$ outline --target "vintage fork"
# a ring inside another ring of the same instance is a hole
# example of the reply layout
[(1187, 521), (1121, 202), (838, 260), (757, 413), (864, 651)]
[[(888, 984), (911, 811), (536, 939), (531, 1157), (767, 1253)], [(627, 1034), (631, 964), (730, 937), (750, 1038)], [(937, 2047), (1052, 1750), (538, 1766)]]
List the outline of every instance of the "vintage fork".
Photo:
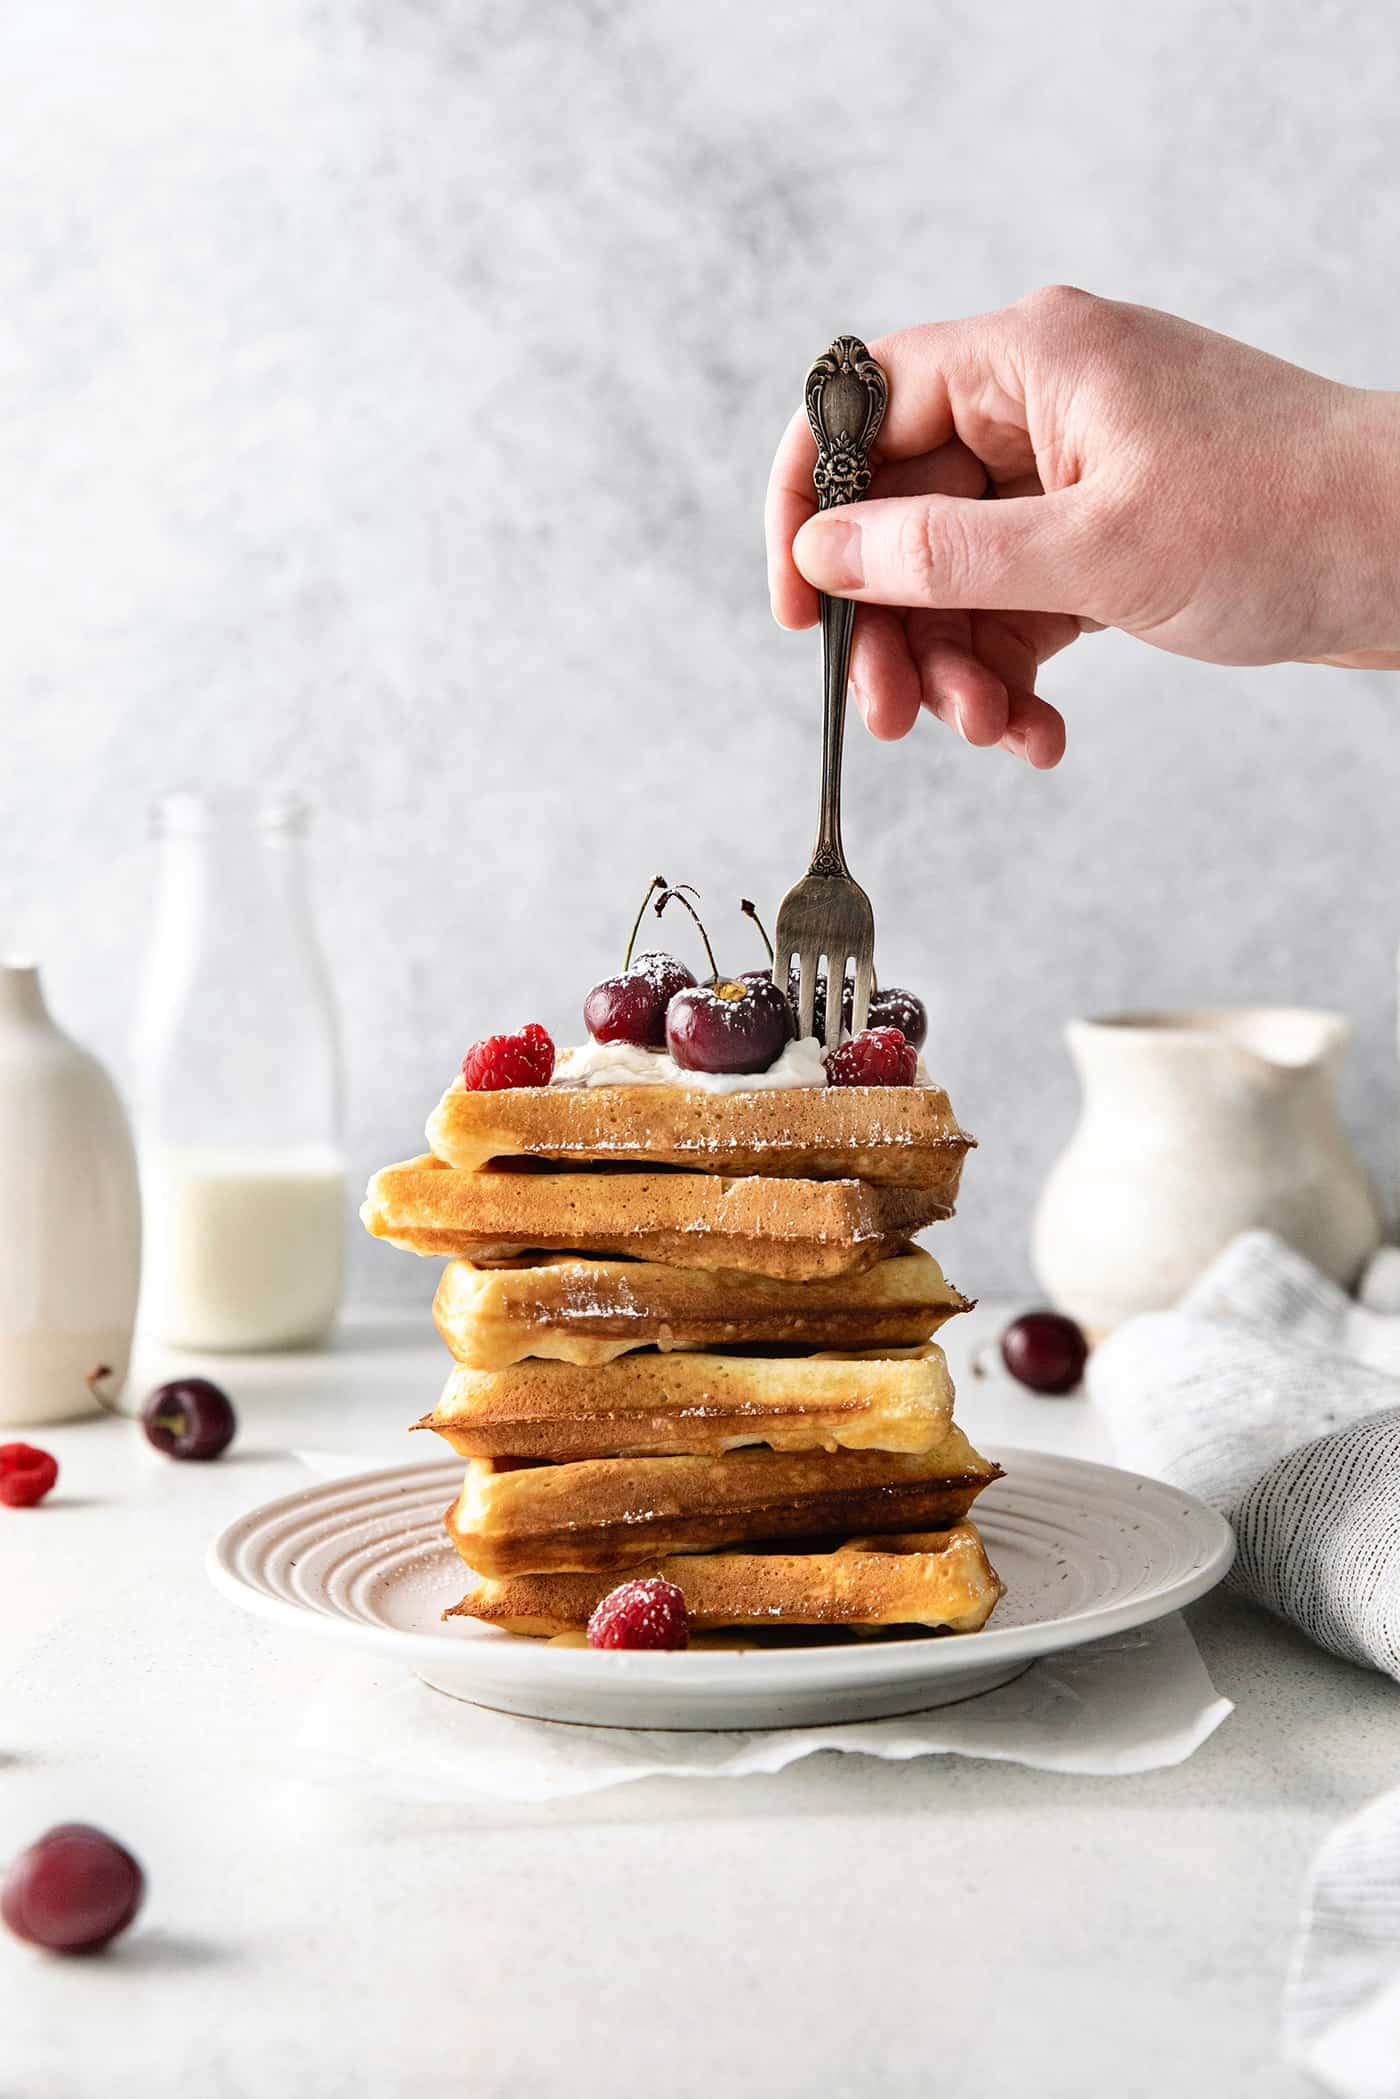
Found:
[[(840, 803), (844, 726), (854, 612), (853, 602), (820, 594), (824, 692), (821, 800), (815, 847), (807, 875), (788, 891), (779, 910), (775, 939), (775, 980), (785, 989), (794, 956), (798, 963), (799, 1035), (813, 1034), (817, 978), (824, 959), (827, 979), (825, 1034), (828, 1049), (841, 1042), (845, 976), (853, 971), (852, 1031), (865, 1026), (873, 983), (874, 923), (870, 899), (849, 873), (841, 838)], [(806, 408), (819, 453), (813, 477), (820, 510), (860, 498), (870, 484), (869, 454), (884, 415), (889, 390), (884, 372), (859, 339), (843, 335), (809, 368), (805, 389)]]

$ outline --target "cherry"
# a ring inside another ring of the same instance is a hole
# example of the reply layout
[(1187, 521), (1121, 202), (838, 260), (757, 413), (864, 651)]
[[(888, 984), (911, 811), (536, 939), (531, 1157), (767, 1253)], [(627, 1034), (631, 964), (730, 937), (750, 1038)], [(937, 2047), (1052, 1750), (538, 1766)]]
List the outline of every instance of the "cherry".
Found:
[[(747, 899), (741, 899), (741, 910), (753, 920), (768, 952), (770, 966), (766, 969), (752, 969), (741, 972), (735, 981), (752, 986), (768, 985), (773, 981), (773, 951), (771, 942), (752, 902)], [(792, 1040), (796, 1035), (796, 1015), (789, 1009), (787, 1016), (787, 1037)]]
[(13, 1861), (0, 1888), (0, 1915), (15, 1936), (58, 1953), (94, 1952), (127, 1928), (137, 1913), (144, 1894), (144, 1875), (136, 1859), (114, 1839), (90, 1824), (70, 1823), (51, 1828)]
[[(741, 973), (735, 981), (750, 986), (771, 986), (773, 981), (770, 972), (763, 970), (748, 970)], [(783, 1001), (786, 1039), (790, 1041), (796, 1038), (797, 1029), (796, 1016), (785, 997)], [(759, 994), (766, 1000), (766, 991)]]
[(602, 981), (589, 992), (584, 1005), (585, 1026), (593, 1039), (603, 1043), (624, 1042), (650, 1049), (664, 1049), (666, 1037), (665, 1020), (668, 1001), (680, 990), (694, 986), (696, 980), (692, 972), (672, 956), (657, 952), (648, 952), (636, 958), (627, 974)]
[[(172, 1381), (155, 1388), (144, 1402), (140, 1417), (143, 1430), (152, 1445), (174, 1458), (207, 1460), (219, 1457), (235, 1437), (237, 1422), (234, 1407), (223, 1390), (207, 1378), (191, 1377)], [(115, 1400), (103, 1388), (114, 1373), (105, 1363), (88, 1372), (86, 1382), (94, 1398), (109, 1412), (121, 1414)]]
[(916, 1050), (922, 1047), (927, 1036), (928, 1016), (924, 1002), (915, 994), (899, 987), (889, 987), (872, 993), (867, 1020), (868, 1028), (897, 1028)]
[(1025, 1314), (1012, 1321), (1001, 1336), (1001, 1354), (1007, 1370), (1023, 1384), (1038, 1392), (1057, 1395), (1068, 1393), (1080, 1383), (1088, 1353), (1087, 1341), (1080, 1327), (1069, 1317), (1046, 1309)]
[(154, 1447), (177, 1459), (209, 1460), (219, 1457), (232, 1441), (236, 1431), (236, 1416), (231, 1402), (220, 1387), (206, 1379), (191, 1376), (156, 1387), (143, 1405), (141, 1420), (147, 1438)]
[(679, 993), (667, 1009), (667, 1044), (675, 1063), (685, 1069), (714, 1073), (751, 1074), (769, 1070), (791, 1038), (791, 1015), (785, 997), (767, 977), (755, 981), (722, 980)]
[[(872, 989), (865, 1025), (867, 1029), (896, 1028), (916, 1050), (922, 1047), (927, 1035), (928, 1016), (924, 1003), (917, 995), (902, 988), (892, 986), (884, 989)], [(828, 985), (826, 973), (819, 973), (816, 980), (814, 998), (813, 1033), (821, 1041), (825, 1036)], [(853, 1028), (854, 981), (847, 977), (843, 982), (842, 1005), (842, 1035), (849, 1035)], [(788, 989), (796, 1029), (800, 1002), (800, 978), (797, 970), (789, 970)], [(743, 908), (756, 916), (746, 901)]]
[(754, 971), (745, 978), (721, 978), (706, 931), (694, 907), (678, 887), (666, 890), (655, 907), (659, 916), (671, 901), (678, 900), (696, 921), (713, 975), (707, 983), (677, 992), (666, 1009), (666, 1043), (674, 1060), (681, 1068), (719, 1074), (750, 1074), (767, 1070), (781, 1054), (791, 1034), (791, 1021), (786, 999), (769, 977)]
[(657, 890), (669, 889), (664, 876), (657, 875), (648, 888), (629, 937), (622, 972), (595, 985), (584, 1002), (584, 1023), (591, 1037), (600, 1042), (623, 1042), (650, 1049), (664, 1049), (666, 1041), (665, 1015), (670, 998), (681, 990), (695, 985), (694, 973), (669, 954), (651, 950), (633, 958), (633, 949), (645, 907)]

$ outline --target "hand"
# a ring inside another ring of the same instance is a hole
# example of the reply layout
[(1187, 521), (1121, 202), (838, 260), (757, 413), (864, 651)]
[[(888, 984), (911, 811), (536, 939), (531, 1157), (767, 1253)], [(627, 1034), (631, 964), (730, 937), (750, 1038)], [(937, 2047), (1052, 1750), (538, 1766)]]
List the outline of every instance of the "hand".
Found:
[(1226, 665), (1298, 660), (1400, 668), (1400, 396), (1350, 389), (1168, 315), (1055, 286), (992, 315), (904, 330), (871, 345), (891, 386), (869, 497), (816, 516), (811, 477), (816, 448), (803, 410), (793, 417), (774, 459), (766, 511), (770, 587), (776, 619), (794, 629), (817, 621), (817, 589), (859, 600), (850, 680), (866, 723), (878, 738), (903, 737), (925, 706), (977, 745), (999, 744), (1043, 768), (1058, 763), (1066, 741), (1062, 715), (1034, 691), (1039, 666), (1085, 631), (1112, 625), (1168, 651)]

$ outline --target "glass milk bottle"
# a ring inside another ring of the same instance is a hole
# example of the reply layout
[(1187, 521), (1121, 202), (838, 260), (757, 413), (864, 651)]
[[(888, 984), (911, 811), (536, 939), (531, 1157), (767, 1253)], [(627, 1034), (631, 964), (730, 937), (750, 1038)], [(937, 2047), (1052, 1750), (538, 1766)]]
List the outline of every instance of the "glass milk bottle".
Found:
[(185, 793), (166, 797), (152, 812), (161, 858), (159, 893), (134, 1046), (136, 1117), (146, 1224), (141, 1319), (142, 1330), (169, 1346), (218, 1351), (290, 1348), (316, 1343), (334, 1321), (342, 1281), (346, 1177), (341, 1147), (341, 1063), (331, 987), (312, 923), (302, 849), (309, 813), (288, 796)]

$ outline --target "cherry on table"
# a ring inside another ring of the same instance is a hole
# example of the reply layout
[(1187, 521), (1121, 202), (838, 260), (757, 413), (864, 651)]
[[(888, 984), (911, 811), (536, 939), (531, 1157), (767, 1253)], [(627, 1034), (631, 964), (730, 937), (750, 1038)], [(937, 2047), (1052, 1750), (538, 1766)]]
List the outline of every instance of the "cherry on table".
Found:
[(143, 1899), (145, 1882), (140, 1864), (120, 1843), (93, 1825), (70, 1823), (51, 1828), (13, 1861), (0, 1888), (0, 1915), (16, 1937), (56, 1952), (78, 1953), (99, 1950), (130, 1925)]
[(1001, 1354), (1007, 1370), (1023, 1384), (1039, 1393), (1061, 1395), (1072, 1391), (1081, 1380), (1089, 1349), (1081, 1328), (1071, 1318), (1050, 1310), (1038, 1310), (1020, 1316), (1008, 1325), (1001, 1338)]
[(209, 1460), (219, 1457), (235, 1437), (237, 1422), (232, 1403), (220, 1387), (205, 1378), (193, 1377), (171, 1381), (154, 1389), (143, 1406), (141, 1419), (145, 1434), (154, 1447), (177, 1459)]

